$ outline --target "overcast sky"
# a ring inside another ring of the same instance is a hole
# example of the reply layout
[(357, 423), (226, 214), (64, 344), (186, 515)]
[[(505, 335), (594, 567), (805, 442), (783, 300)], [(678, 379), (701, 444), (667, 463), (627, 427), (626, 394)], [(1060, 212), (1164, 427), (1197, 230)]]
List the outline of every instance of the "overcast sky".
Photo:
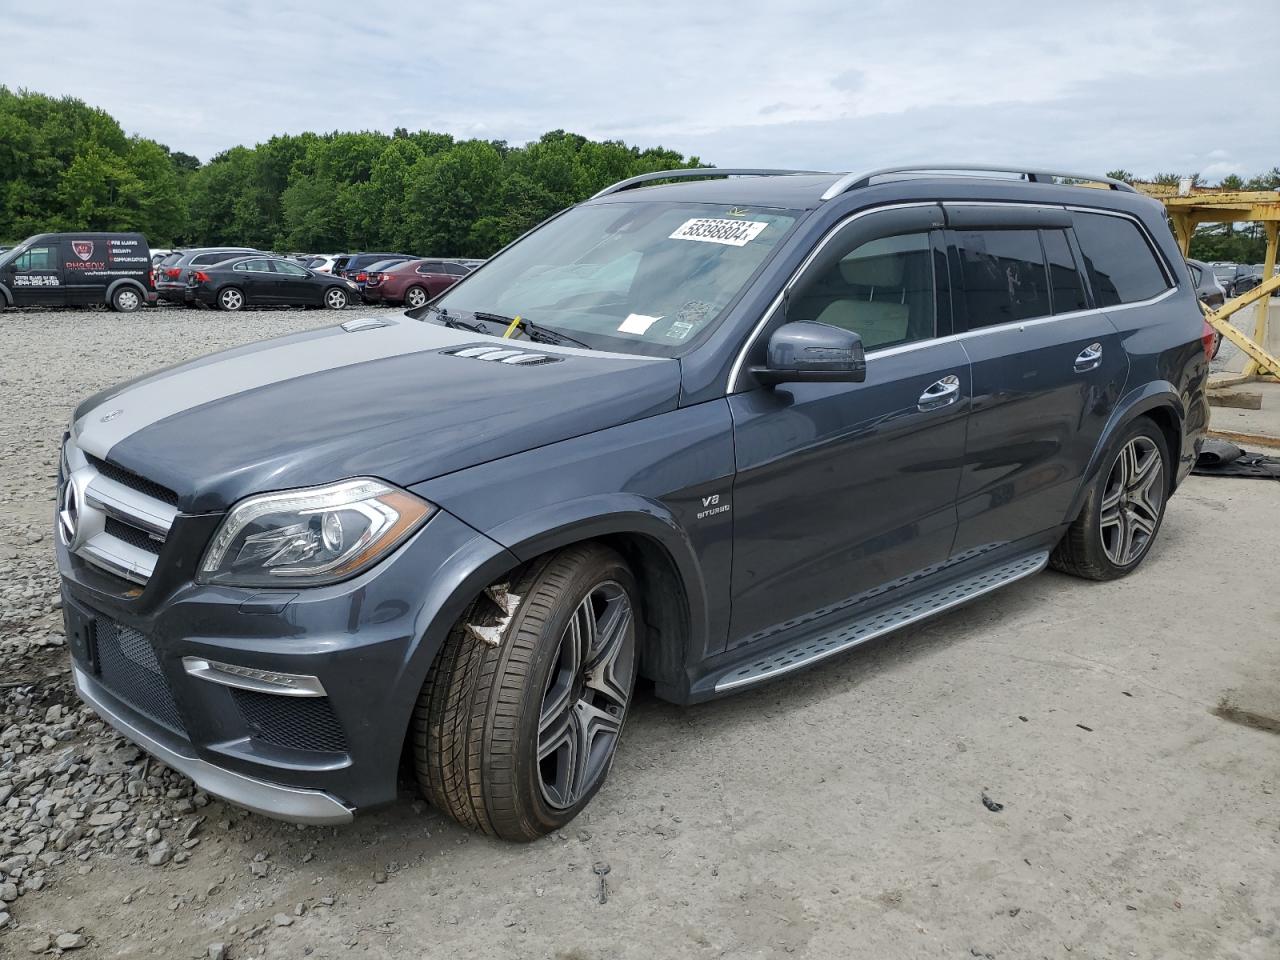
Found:
[(257, 143), (276, 133), (405, 127), (522, 143), (555, 128), (647, 146), (661, 144), (721, 166), (786, 166), (841, 170), (924, 160), (1014, 161), (1091, 172), (1123, 167), (1141, 175), (1160, 171), (1251, 174), (1280, 163), (1280, 117), (1275, 106), (1280, 20), (1276, 0), (1026, 3), (807, 0), (780, 3), (563, 0), (552, 2), (268, 2), (72, 3), (50, 7), (0, 0), (0, 84), (81, 98), (112, 113), (127, 129), (206, 159), (231, 145)]

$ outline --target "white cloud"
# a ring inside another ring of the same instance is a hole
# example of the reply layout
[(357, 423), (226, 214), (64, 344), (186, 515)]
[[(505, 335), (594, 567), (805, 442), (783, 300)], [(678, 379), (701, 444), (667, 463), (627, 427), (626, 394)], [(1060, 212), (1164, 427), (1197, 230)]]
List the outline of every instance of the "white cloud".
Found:
[(130, 129), (205, 158), (224, 148), (301, 130), (422, 128), (522, 142), (556, 127), (648, 145), (661, 143), (722, 165), (743, 163), (835, 168), (932, 157), (1033, 160), (1089, 168), (1255, 171), (1280, 162), (1280, 133), (1258, 120), (1265, 100), (1260, 66), (1204, 42), (1207, 36), (1250, 37), (1252, 49), (1275, 48), (1280, 30), (1271, 0), (1239, 0), (1211, 5), (1185, 0), (1125, 5), (1085, 0), (1060, 8), (1008, 3), (799, 2), (764, 6), (724, 0), (606, 4), (584, 1), (420, 6), (377, 0), (356, 5), (322, 0), (264, 5), (222, 2), (130, 9), (127, 3), (77, 7), (75, 16), (23, 21), (0, 0), (0, 19), (7, 33), (0, 83), (78, 96), (111, 112)]

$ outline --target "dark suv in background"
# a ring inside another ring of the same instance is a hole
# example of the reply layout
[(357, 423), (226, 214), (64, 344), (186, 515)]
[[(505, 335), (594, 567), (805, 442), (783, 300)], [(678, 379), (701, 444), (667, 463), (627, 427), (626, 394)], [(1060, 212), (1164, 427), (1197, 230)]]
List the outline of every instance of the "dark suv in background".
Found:
[[(348, 321), (172, 367), (85, 400), (72, 415), (59, 467), (56, 547), (74, 680), (81, 696), (117, 729), (207, 790), (278, 818), (327, 824), (395, 798), (399, 761), (407, 750), (425, 796), (464, 825), (523, 841), (566, 825), (604, 782), (640, 676), (672, 702), (691, 704), (783, 676), (1052, 566), (1097, 581), (1129, 575), (1152, 550), (1172, 494), (1191, 468), (1207, 421), (1204, 328), (1193, 285), (1159, 204), (1106, 177), (935, 168), (838, 175), (749, 170), (672, 170), (625, 180), (546, 222), (419, 310)], [(1069, 176), (1108, 188), (1060, 185)]]

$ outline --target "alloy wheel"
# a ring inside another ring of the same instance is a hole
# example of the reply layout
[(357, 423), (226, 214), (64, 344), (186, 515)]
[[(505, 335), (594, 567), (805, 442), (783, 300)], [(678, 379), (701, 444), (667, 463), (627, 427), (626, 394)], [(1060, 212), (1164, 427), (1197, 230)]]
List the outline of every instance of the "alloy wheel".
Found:
[(554, 808), (567, 809), (585, 797), (606, 772), (620, 734), (631, 693), (635, 662), (635, 635), (630, 597), (619, 583), (608, 581), (596, 585), (578, 605), (560, 639), (540, 709), (537, 751), (542, 797)]
[(413, 287), (407, 292), (406, 297), (407, 304), (411, 308), (417, 308), (423, 306), (427, 301), (427, 294), (420, 287)]
[(1150, 546), (1160, 520), (1165, 498), (1165, 485), (1163, 481), (1163, 458), (1155, 442), (1148, 437), (1138, 436), (1129, 441), (1120, 452), (1110, 471), (1103, 495), (1099, 522), (1103, 549), (1108, 559), (1117, 566), (1126, 567), (1136, 562)]
[(244, 300), (242, 294), (238, 291), (233, 289), (224, 291), (221, 295), (220, 302), (224, 309), (229, 310), (238, 310), (243, 306)]
[(333, 287), (326, 295), (326, 303), (332, 309), (343, 309), (347, 304), (347, 295), (341, 290)]

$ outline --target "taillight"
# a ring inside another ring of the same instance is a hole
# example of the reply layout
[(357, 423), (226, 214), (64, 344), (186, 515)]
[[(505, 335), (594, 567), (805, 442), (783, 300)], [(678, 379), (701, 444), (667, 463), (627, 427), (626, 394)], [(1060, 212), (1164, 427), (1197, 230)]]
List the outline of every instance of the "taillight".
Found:
[(168, 268), (166, 271), (166, 276), (170, 279), (178, 279), (181, 274), (181, 268)]
[(208, 282), (210, 278), (204, 271), (193, 271), (191, 275), (193, 280), (198, 283)]
[(1203, 323), (1202, 344), (1206, 359), (1211, 361), (1217, 332), (1207, 321)]
[(368, 274), (364, 272), (359, 272), (355, 278), (356, 282), (366, 282), (368, 279)]

